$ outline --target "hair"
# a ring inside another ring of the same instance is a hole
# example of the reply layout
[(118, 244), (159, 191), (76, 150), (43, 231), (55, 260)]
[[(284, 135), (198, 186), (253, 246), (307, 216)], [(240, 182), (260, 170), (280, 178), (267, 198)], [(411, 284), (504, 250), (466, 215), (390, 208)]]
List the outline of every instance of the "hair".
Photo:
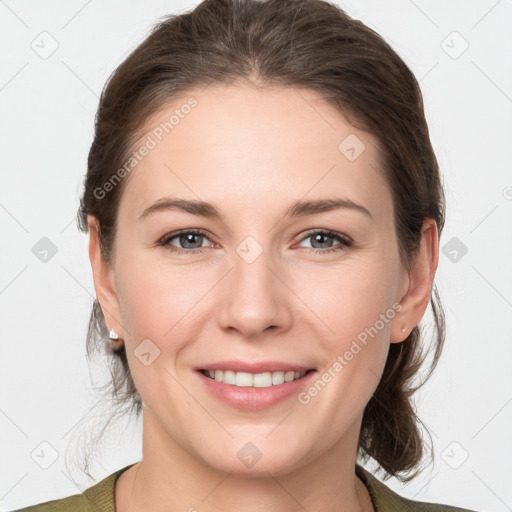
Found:
[[(108, 191), (108, 201), (99, 196), (98, 189), (107, 190), (106, 184), (127, 161), (140, 132), (151, 117), (176, 98), (195, 88), (212, 84), (232, 85), (243, 79), (256, 86), (299, 87), (318, 92), (354, 126), (376, 137), (381, 170), (392, 192), (395, 228), (401, 261), (409, 270), (418, 251), (423, 221), (428, 218), (435, 220), (440, 238), (445, 216), (445, 198), (424, 112), (422, 93), (416, 79), (406, 64), (381, 36), (360, 21), (349, 17), (338, 5), (322, 0), (205, 0), (189, 11), (161, 18), (146, 37), (111, 74), (101, 94), (77, 221), (80, 231), (88, 233), (87, 215), (96, 217), (102, 258), (108, 266), (114, 263), (117, 211), (126, 183), (124, 178)], [(385, 473), (384, 479), (394, 476), (405, 482), (415, 477), (424, 453), (421, 433), (412, 395), (431, 376), (441, 354), (445, 336), (445, 318), (437, 289), (434, 283), (429, 298), (433, 316), (434, 332), (430, 343), (424, 345), (434, 353), (425, 378), (420, 384), (414, 382), (425, 362), (428, 350), (423, 350), (423, 324), (415, 326), (403, 343), (391, 343), (381, 381), (364, 409), (357, 453), (365, 462), (371, 457)], [(144, 405), (132, 379), (124, 347), (109, 354), (111, 380), (105, 385), (120, 406), (127, 406), (139, 415)], [(94, 299), (87, 335), (87, 358), (108, 345), (108, 333), (100, 304)]]

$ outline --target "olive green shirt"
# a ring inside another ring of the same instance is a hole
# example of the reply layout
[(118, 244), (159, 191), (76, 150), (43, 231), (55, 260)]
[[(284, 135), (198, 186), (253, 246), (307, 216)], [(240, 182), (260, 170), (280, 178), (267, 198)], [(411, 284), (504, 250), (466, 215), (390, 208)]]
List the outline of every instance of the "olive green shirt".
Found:
[[(86, 490), (82, 493), (60, 499), (50, 501), (11, 512), (115, 512), (114, 497), (114, 486), (119, 476), (134, 464), (132, 464), (117, 471)], [(400, 496), (389, 488), (372, 474), (357, 463), (355, 472), (367, 488), (376, 512), (476, 512), (471, 510), (447, 505), (429, 503), (410, 500)]]

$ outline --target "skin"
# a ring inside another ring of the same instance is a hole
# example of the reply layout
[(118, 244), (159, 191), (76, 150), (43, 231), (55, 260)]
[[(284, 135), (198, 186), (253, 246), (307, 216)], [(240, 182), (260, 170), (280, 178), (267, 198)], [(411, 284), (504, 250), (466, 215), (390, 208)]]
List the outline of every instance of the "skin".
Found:
[[(97, 295), (109, 329), (113, 327), (125, 344), (133, 378), (143, 401), (143, 460), (122, 474), (115, 488), (116, 509), (121, 512), (178, 510), (294, 512), (302, 507), (310, 512), (325, 510), (370, 511), (374, 509), (367, 490), (355, 474), (356, 452), (363, 412), (382, 375), (390, 344), (402, 342), (426, 311), (438, 259), (438, 234), (434, 220), (425, 220), (419, 254), (409, 271), (399, 261), (391, 192), (379, 169), (375, 138), (351, 126), (341, 114), (310, 89), (258, 88), (244, 82), (191, 91), (160, 111), (145, 127), (145, 133), (166, 119), (192, 95), (199, 103), (130, 173), (118, 212), (117, 257), (112, 266), (105, 265), (100, 255), (95, 219), (91, 217), (89, 252)], [(320, 375), (349, 348), (352, 341), (397, 302), (403, 307), (355, 357), (306, 405), (293, 397), (260, 411), (242, 411), (216, 400), (200, 383), (192, 368), (201, 363), (232, 359), (251, 361), (280, 360), (316, 368)], [(145, 208), (166, 195), (187, 199), (199, 199), (214, 203), (224, 216), (223, 222), (175, 210), (155, 213), (142, 221), (137, 220)], [(373, 218), (353, 210), (342, 209), (284, 220), (285, 209), (297, 199), (347, 198), (369, 209)], [(171, 245), (190, 252), (178, 255), (157, 241), (176, 230), (203, 228), (210, 236), (196, 239), (188, 246), (177, 236)], [(355, 161), (349, 161), (337, 147), (350, 134), (355, 134), (367, 147)], [(235, 250), (247, 236), (252, 236), (264, 250), (256, 260), (248, 264)], [(133, 352), (145, 337), (160, 349), (160, 354), (149, 366), (142, 364)], [(263, 455), (251, 469), (242, 464), (236, 453), (250, 440)], [(318, 241), (306, 232), (319, 228), (347, 235), (354, 243), (348, 248), (332, 237)]]

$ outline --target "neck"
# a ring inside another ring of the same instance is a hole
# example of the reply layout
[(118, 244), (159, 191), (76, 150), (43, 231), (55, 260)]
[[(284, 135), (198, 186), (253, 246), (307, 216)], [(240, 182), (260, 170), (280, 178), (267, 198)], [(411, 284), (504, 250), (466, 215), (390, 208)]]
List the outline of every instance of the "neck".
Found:
[(248, 512), (261, 512), (270, 510), (282, 512), (295, 512), (299, 509), (314, 512), (328, 510), (350, 512), (374, 511), (366, 486), (355, 475), (356, 452), (360, 425), (360, 420), (350, 427), (346, 434), (331, 450), (285, 474), (276, 474), (269, 472), (262, 476), (249, 477), (231, 472), (221, 472), (191, 455), (163, 431), (151, 412), (144, 408), (143, 421), (143, 459), (121, 475), (116, 484), (115, 503), (117, 512), (140, 512), (149, 510), (156, 512), (179, 510), (190, 512), (233, 512), (241, 510)]

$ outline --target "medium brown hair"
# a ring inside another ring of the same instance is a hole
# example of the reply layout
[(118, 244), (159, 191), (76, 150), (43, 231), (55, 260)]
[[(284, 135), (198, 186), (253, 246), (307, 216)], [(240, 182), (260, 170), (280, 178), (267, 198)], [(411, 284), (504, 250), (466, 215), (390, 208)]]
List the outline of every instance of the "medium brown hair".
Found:
[[(360, 21), (351, 18), (335, 4), (321, 0), (205, 0), (190, 11), (161, 18), (148, 36), (113, 72), (102, 92), (95, 121), (95, 134), (89, 153), (83, 193), (77, 219), (80, 230), (87, 234), (87, 215), (94, 216), (98, 220), (101, 254), (107, 264), (113, 264), (118, 206), (126, 183), (125, 178), (109, 190), (107, 200), (98, 197), (97, 191), (124, 165), (142, 128), (152, 116), (175, 98), (193, 88), (215, 84), (232, 85), (242, 78), (259, 85), (307, 88), (318, 92), (356, 127), (375, 136), (379, 146), (380, 165), (392, 192), (395, 225), (401, 261), (409, 269), (419, 246), (423, 221), (429, 217), (436, 221), (440, 238), (444, 223), (445, 207), (437, 160), (429, 136), (419, 84), (406, 64), (383, 38)], [(434, 353), (426, 378), (418, 384), (413, 382), (426, 359), (427, 352), (422, 349), (423, 333), (416, 325), (404, 342), (391, 344), (383, 374), (377, 389), (364, 410), (358, 452), (365, 462), (372, 457), (386, 473), (407, 482), (417, 475), (402, 476), (419, 466), (424, 454), (424, 447), (412, 395), (432, 374), (442, 350), (445, 334), (444, 314), (435, 283), (430, 298), (435, 329), (429, 347)], [(124, 347), (111, 354), (111, 380), (107, 386), (120, 405), (129, 405), (139, 416), (143, 404), (131, 376)], [(108, 332), (97, 298), (93, 304), (87, 337), (87, 357), (108, 344)]]

